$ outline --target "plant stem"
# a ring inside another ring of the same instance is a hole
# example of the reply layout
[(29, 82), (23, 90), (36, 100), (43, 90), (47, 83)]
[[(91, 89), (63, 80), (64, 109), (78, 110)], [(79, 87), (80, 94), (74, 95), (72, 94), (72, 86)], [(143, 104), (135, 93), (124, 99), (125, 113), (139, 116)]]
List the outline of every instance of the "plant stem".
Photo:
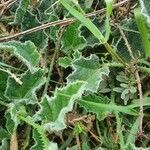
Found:
[(65, 28), (63, 27), (61, 28), (60, 28), (58, 40), (57, 44), (57, 48), (56, 48), (52, 58), (48, 73), (48, 75), (45, 86), (43, 93), (43, 96), (46, 94), (48, 89), (49, 83), (50, 82), (53, 69), (57, 55), (58, 52), (61, 46), (61, 39)]
[[(52, 22), (51, 22), (44, 24), (41, 25), (27, 30), (20, 32), (16, 34), (3, 37), (0, 38), (0, 42), (7, 41), (8, 41), (15, 38), (26, 34), (30, 34), (34, 32), (40, 31), (50, 27), (59, 25), (62, 26), (70, 24), (76, 21), (76, 19), (74, 18), (67, 18), (69, 19), (60, 20)], [(104, 9), (102, 9), (89, 13), (84, 16), (89, 17), (90, 17), (94, 16), (98, 14), (104, 13), (106, 11), (105, 7)], [(117, 7), (121, 6), (129, 1), (130, 0), (124, 0), (124, 1), (117, 3), (113, 6), (113, 8), (117, 8)]]

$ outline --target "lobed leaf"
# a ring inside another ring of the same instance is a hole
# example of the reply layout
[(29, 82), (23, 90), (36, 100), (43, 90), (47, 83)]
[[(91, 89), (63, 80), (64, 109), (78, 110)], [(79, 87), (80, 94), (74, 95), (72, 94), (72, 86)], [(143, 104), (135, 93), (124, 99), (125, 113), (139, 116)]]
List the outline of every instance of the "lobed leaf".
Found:
[(83, 92), (85, 87), (85, 83), (80, 81), (78, 81), (73, 83), (72, 83), (63, 88), (56, 89), (54, 93), (54, 96), (50, 98), (49, 96), (44, 96), (40, 104), (40, 109), (35, 116), (35, 118), (40, 117), (43, 123), (44, 123), (45, 129), (49, 131), (53, 131), (55, 130), (57, 131), (65, 128), (66, 127), (65, 122), (65, 114), (72, 110), (74, 102), (76, 99), (80, 98)]
[(101, 67), (100, 68), (99, 58), (95, 55), (91, 55), (90, 57), (86, 58), (82, 57), (73, 62), (72, 67), (73, 65), (74, 72), (67, 77), (67, 81), (68, 83), (77, 81), (78, 80), (87, 82), (86, 86), (86, 90), (93, 91), (91, 92), (96, 92), (98, 88), (100, 83), (103, 79), (103, 75), (109, 75), (109, 68), (107, 66)]
[(29, 0), (20, 0), (18, 8), (16, 9), (14, 21), (13, 23), (16, 23), (14, 24), (19, 23), (20, 24), (21, 23), (25, 13), (26, 13), (27, 10), (29, 5)]
[(86, 41), (84, 37), (80, 35), (80, 23), (78, 22), (73, 24), (72, 24), (68, 26), (62, 37), (62, 45), (61, 49), (64, 53), (69, 54), (72, 52), (79, 50), (82, 50), (86, 45), (87, 47)]
[(40, 55), (37, 50), (35, 46), (31, 41), (27, 41), (24, 43), (19, 42), (15, 41), (12, 41), (8, 42), (0, 43), (0, 50), (8, 51), (9, 52), (16, 56), (20, 60), (27, 66), (32, 73), (36, 71), (37, 69), (36, 70), (36, 65), (38, 64), (40, 59)]
[(125, 113), (131, 115), (138, 115), (138, 112), (134, 111), (134, 110), (127, 106), (119, 106), (113, 103), (106, 103), (106, 98), (104, 98), (97, 96), (88, 96), (78, 101), (78, 103), (88, 111), (88, 112), (92, 112), (97, 114), (97, 118), (101, 121), (102, 120), (110, 114), (115, 113), (113, 112), (118, 112)]
[[(28, 41), (28, 40), (32, 41), (35, 45), (36, 46), (40, 49), (42, 49), (46, 48), (46, 47), (48, 44), (48, 35), (46, 35), (45, 31), (39, 31), (23, 36), (21, 40), (24, 41)], [(28, 11), (29, 12), (26, 12), (23, 18), (21, 26), (21, 30), (24, 31), (30, 29), (34, 27), (36, 27), (42, 24), (37, 18), (37, 16), (32, 13)]]
[(7, 85), (7, 82), (6, 82), (8, 78), (8, 74), (4, 72), (0, 71), (0, 99), (4, 100), (6, 98), (4, 96)]
[(20, 85), (14, 81), (11, 77), (9, 77), (7, 85), (7, 89), (6, 90), (5, 95), (9, 100), (18, 102), (25, 101), (27, 102), (25, 103), (33, 104), (37, 102), (36, 92), (45, 82), (45, 78), (43, 76), (44, 71), (40, 69), (39, 70), (32, 74), (28, 71), (23, 74), (22, 73), (21, 80), (23, 83), (24, 84)]

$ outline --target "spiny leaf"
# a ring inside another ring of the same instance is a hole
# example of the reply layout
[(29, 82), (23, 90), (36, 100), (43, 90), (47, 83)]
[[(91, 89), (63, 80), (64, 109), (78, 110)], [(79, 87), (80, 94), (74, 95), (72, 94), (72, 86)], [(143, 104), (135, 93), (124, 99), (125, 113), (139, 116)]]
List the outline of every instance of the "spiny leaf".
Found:
[(72, 59), (68, 57), (60, 57), (59, 60), (59, 65), (65, 68), (69, 67), (71, 65)]
[[(116, 112), (120, 112), (132, 115), (138, 115), (138, 112), (135, 111), (127, 106), (117, 106), (116, 104), (110, 103), (106, 103), (104, 98), (96, 96), (92, 97), (90, 96), (88, 96), (78, 101), (79, 104), (83, 107), (89, 112), (92, 112), (97, 114), (97, 118), (100, 120), (102, 120), (106, 117), (107, 117), (108, 114), (113, 114), (111, 113), (118, 111)], [(103, 100), (103, 101), (100, 100), (104, 99)]]
[(41, 137), (41, 136), (37, 130), (35, 128), (33, 131), (33, 138), (35, 142), (35, 143), (31, 148), (31, 150), (53, 150), (58, 149), (57, 144), (53, 143), (49, 143), (49, 146), (46, 148), (43, 147), (43, 143)]
[[(39, 136), (40, 139), (37, 141), (41, 143), (37, 143), (40, 144), (41, 147), (39, 148), (42, 148), (44, 150), (50, 150), (49, 147), (49, 141), (47, 137), (43, 128), (43, 126), (41, 126), (33, 121), (33, 120), (30, 116), (26, 117), (25, 117), (22, 115), (18, 113), (17, 118), (18, 116), (18, 119), (22, 120), (29, 124), (33, 126), (34, 130), (35, 128), (38, 133), (37, 132), (36, 136)], [(36, 144), (35, 145), (36, 147)]]
[(78, 80), (87, 82), (86, 89), (87, 90), (94, 92), (96, 92), (98, 88), (100, 83), (103, 79), (103, 75), (109, 75), (109, 68), (107, 66), (101, 67), (100, 68), (99, 59), (96, 55), (91, 55), (90, 57), (86, 58), (82, 57), (73, 62), (73, 66), (74, 72), (67, 77), (67, 79), (68, 83), (73, 82)]
[(21, 23), (22, 21), (22, 19), (27, 10), (29, 4), (29, 0), (20, 0), (19, 5), (15, 13), (15, 15), (14, 22), (12, 22), (16, 24), (17, 23)]
[(70, 67), (73, 62), (81, 57), (81, 53), (79, 51), (75, 51), (73, 54), (73, 58), (69, 57), (70, 56), (66, 57), (68, 56), (64, 57), (59, 57), (59, 65), (65, 68), (69, 67), (69, 65)]
[(33, 129), (33, 134), (32, 132), (33, 135), (32, 136), (35, 142), (35, 143), (31, 148), (31, 150), (40, 150), (44, 149), (44, 146), (41, 138), (39, 132), (35, 129)]
[(4, 95), (6, 88), (7, 84), (6, 80), (7, 82), (8, 74), (7, 73), (0, 71), (0, 99), (4, 100), (5, 99)]
[(5, 96), (12, 101), (20, 102), (22, 101), (26, 101), (28, 103), (32, 104), (36, 102), (37, 102), (36, 92), (45, 82), (45, 78), (43, 76), (44, 71), (40, 69), (37, 71), (33, 74), (32, 74), (28, 71), (23, 74), (22, 73), (21, 80), (23, 83), (24, 84), (20, 85), (14, 81), (11, 77), (9, 77), (7, 85), (7, 87), (6, 91)]
[(41, 0), (40, 3), (39, 7), (38, 8), (39, 16), (40, 14), (39, 20), (44, 23), (45, 22), (50, 21), (51, 15), (57, 14), (62, 12), (55, 13), (55, 12), (57, 9), (57, 5), (56, 0)]
[(85, 87), (85, 83), (80, 81), (78, 81), (73, 83), (72, 83), (63, 88), (56, 89), (54, 93), (54, 97), (49, 98), (48, 96), (43, 97), (43, 98), (40, 104), (41, 109), (39, 110), (35, 116), (35, 119), (37, 116), (40, 117), (45, 126), (46, 130), (51, 131), (57, 130), (56, 131), (66, 128), (65, 121), (65, 114), (72, 110), (73, 105), (75, 100), (81, 97)]
[[(24, 41), (31, 40), (39, 49), (43, 49), (46, 48), (47, 44), (48, 46), (48, 37), (44, 31), (37, 31), (39, 32), (34, 32), (34, 33), (23, 36), (24, 37), (20, 40)], [(37, 18), (38, 17), (30, 12), (26, 12), (23, 18), (21, 26), (21, 30), (24, 31), (31, 28), (36, 27), (40, 25), (41, 25), (41, 24)]]
[(0, 130), (0, 141), (2, 141), (5, 137), (7, 139), (10, 135), (9, 134), (5, 129), (1, 127)]
[(20, 60), (29, 68), (32, 73), (36, 71), (36, 66), (39, 62), (40, 58), (40, 55), (37, 50), (34, 44), (30, 41), (26, 41), (25, 43), (21, 43), (16, 41), (12, 41), (8, 42), (0, 43), (0, 50), (8, 51), (9, 52), (15, 55)]
[[(100, 45), (101, 45), (101, 44), (97, 38), (83, 25), (81, 25), (80, 31), (81, 29), (81, 34), (86, 40), (88, 48), (89, 47), (95, 48), (93, 47)], [(96, 25), (103, 35), (106, 31), (105, 24), (106, 23), (102, 20), (101, 22), (100, 19), (100, 18), (96, 16), (92, 19), (92, 21), (94, 24), (95, 25)]]
[(60, 0), (60, 1), (65, 8), (74, 16), (85, 25), (96, 38), (98, 38), (98, 40), (102, 42), (102, 43), (106, 41), (105, 40), (103, 36), (97, 27), (92, 23), (90, 19), (89, 19), (84, 16), (79, 12), (71, 6), (68, 4), (67, 0)]
[(97, 96), (93, 94), (94, 95), (89, 95), (85, 96), (80, 100), (78, 101), (79, 105), (80, 105), (86, 109), (87, 111), (97, 113), (97, 114), (98, 119), (101, 120), (102, 120), (106, 117), (111, 113), (113, 112), (107, 109), (100, 108), (98, 112), (97, 112), (97, 108), (96, 107), (94, 112), (93, 109), (94, 111), (93, 106), (94, 105), (91, 105), (91, 109), (88, 109), (90, 108), (90, 104), (89, 104), (89, 108), (86, 103), (85, 104), (84, 106), (84, 102), (89, 102), (97, 104), (108, 105), (109, 105), (110, 101), (110, 99), (106, 97), (101, 96)]
[(80, 35), (80, 29), (79, 31), (80, 23), (78, 22), (70, 25), (69, 25), (63, 35), (62, 40), (62, 47), (61, 49), (64, 53), (69, 54), (77, 50), (82, 50), (86, 45), (86, 41), (84, 37)]

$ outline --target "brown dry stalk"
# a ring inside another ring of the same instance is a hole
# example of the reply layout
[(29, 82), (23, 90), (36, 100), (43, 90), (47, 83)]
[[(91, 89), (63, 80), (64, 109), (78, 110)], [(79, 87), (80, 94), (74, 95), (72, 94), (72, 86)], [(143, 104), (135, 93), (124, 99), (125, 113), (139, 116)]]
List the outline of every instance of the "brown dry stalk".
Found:
[(142, 128), (143, 123), (144, 111), (143, 113), (144, 99), (142, 89), (140, 77), (138, 67), (137, 62), (134, 56), (130, 46), (126, 37), (123, 31), (118, 24), (115, 23), (115, 24), (119, 30), (122, 37), (125, 42), (125, 44), (129, 53), (131, 58), (132, 58), (132, 62), (135, 64), (131, 64), (131, 71), (135, 72), (134, 73), (135, 79), (137, 84), (138, 94), (139, 92), (140, 106), (140, 113), (139, 111), (140, 118), (139, 131), (139, 135), (143, 135), (143, 126)]
[(5, 2), (6, 1), (2, 0), (0, 6), (0, 18), (2, 16), (4, 12), (12, 6), (17, 0), (9, 0)]
[[(67, 18), (69, 19), (60, 20), (43, 24), (39, 26), (26, 30), (22, 32), (20, 32), (16, 34), (3, 37), (0, 38), (0, 42), (7, 41), (8, 41), (15, 38), (23, 35), (28, 34), (42, 30), (43, 30), (52, 26), (58, 26), (56, 25), (62, 26), (70, 24), (76, 21), (76, 19), (74, 18)], [(89, 13), (84, 16), (89, 17), (90, 17), (94, 16), (98, 14), (104, 13), (106, 11), (105, 7), (104, 9), (102, 9), (95, 11), (91, 13)], [(113, 8), (116, 8), (121, 6), (126, 3), (130, 1), (131, 0), (122, 0), (124, 1), (114, 4)]]
[(10, 144), (10, 150), (18, 150), (18, 143), (17, 136), (16, 132), (14, 132), (11, 137)]

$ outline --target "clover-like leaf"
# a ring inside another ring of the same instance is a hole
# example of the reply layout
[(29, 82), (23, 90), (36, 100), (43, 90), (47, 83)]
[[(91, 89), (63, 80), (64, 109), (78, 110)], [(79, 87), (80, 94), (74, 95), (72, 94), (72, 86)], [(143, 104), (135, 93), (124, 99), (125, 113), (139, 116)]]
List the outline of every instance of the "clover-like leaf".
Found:
[(85, 83), (80, 81), (78, 81), (73, 83), (72, 83), (63, 88), (56, 89), (54, 93), (54, 97), (50, 97), (46, 95), (42, 100), (40, 104), (41, 109), (39, 110), (35, 116), (35, 120), (37, 117), (37, 116), (41, 118), (42, 122), (44, 123), (45, 129), (49, 131), (53, 131), (55, 130), (57, 131), (65, 128), (66, 127), (65, 122), (65, 114), (72, 110), (74, 102), (76, 99), (80, 98), (83, 92), (85, 87)]
[(15, 101), (16, 99), (16, 102), (25, 101), (28, 103), (32, 104), (36, 102), (37, 101), (36, 92), (45, 82), (45, 78), (43, 76), (43, 69), (42, 71), (41, 69), (37, 71), (33, 74), (32, 74), (28, 71), (24, 74), (22, 75), (20, 80), (21, 80), (23, 84), (21, 85), (17, 83), (10, 77), (9, 77), (7, 85), (7, 87), (6, 91), (5, 96), (12, 101)]
[(82, 57), (73, 62), (73, 66), (74, 72), (67, 77), (67, 79), (68, 83), (77, 81), (78, 80), (87, 82), (86, 89), (87, 90), (94, 92), (96, 92), (98, 88), (100, 83), (103, 79), (103, 75), (109, 75), (109, 68), (107, 66), (101, 67), (99, 62), (99, 58), (95, 55), (91, 55), (90, 57), (86, 58)]
[(20, 60), (27, 66), (32, 73), (36, 71), (37, 69), (36, 70), (36, 65), (38, 64), (40, 59), (40, 55), (37, 50), (35, 46), (31, 41), (27, 41), (24, 43), (19, 42), (15, 41), (12, 41), (8, 42), (0, 43), (0, 50), (8, 51), (9, 52), (16, 56)]

